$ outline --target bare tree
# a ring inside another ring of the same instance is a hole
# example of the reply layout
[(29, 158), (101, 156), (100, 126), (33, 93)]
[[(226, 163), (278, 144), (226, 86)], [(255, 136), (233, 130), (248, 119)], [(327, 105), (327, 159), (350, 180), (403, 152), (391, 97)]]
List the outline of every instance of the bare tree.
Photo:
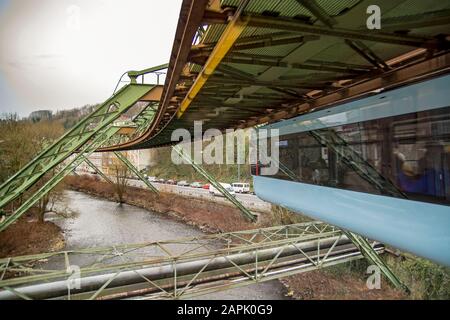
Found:
[[(65, 186), (64, 182), (60, 182), (59, 184), (48, 193), (41, 197), (39, 201), (37, 202), (35, 206), (38, 219), (38, 222), (43, 223), (45, 220), (45, 214), (50, 212), (59, 213), (57, 207), (56, 209), (56, 204), (63, 201)], [(34, 189), (41, 187), (48, 179), (48, 177), (44, 177), (38, 184)]]
[(116, 158), (114, 158), (110, 167), (110, 171), (112, 172), (114, 180), (114, 187), (117, 198), (117, 200), (120, 204), (124, 203), (124, 197), (128, 183), (128, 178), (130, 175), (130, 171), (126, 165), (123, 162)]

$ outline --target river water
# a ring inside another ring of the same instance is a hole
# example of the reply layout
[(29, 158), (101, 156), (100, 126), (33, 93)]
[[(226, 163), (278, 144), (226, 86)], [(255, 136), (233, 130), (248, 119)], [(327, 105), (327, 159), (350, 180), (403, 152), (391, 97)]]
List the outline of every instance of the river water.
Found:
[[(62, 228), (66, 242), (66, 249), (89, 248), (99, 246), (103, 247), (129, 243), (138, 243), (151, 241), (166, 240), (203, 235), (201, 231), (193, 227), (141, 208), (128, 205), (119, 205), (114, 202), (93, 197), (83, 193), (72, 191), (65, 191), (64, 206), (72, 213), (70, 218), (53, 220)], [(277, 280), (267, 282), (215, 293), (200, 297), (202, 299), (247, 299), (251, 300), (264, 299), (285, 299), (284, 293), (285, 289)]]

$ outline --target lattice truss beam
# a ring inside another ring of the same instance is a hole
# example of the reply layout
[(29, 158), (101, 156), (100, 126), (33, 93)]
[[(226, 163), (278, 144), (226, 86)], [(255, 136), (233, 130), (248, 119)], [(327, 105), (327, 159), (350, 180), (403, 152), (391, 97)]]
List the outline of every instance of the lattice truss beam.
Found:
[[(123, 299), (135, 297), (146, 299), (175, 299), (186, 298), (270, 280), (306, 271), (313, 270), (361, 258), (362, 254), (343, 232), (333, 226), (320, 222), (305, 223), (179, 239), (109, 247), (66, 251), (11, 258), (0, 259), (0, 299)], [(371, 250), (376, 254), (383, 253), (384, 247), (376, 241), (370, 241)]]
[[(180, 35), (174, 45), (173, 70), (178, 70), (165, 87), (166, 92), (158, 113), (158, 121), (146, 135), (146, 141), (140, 140), (134, 143), (141, 146), (163, 146), (169, 144), (171, 131), (175, 128), (191, 126), (192, 120), (204, 120), (204, 130), (211, 128), (225, 129), (235, 127), (243, 128), (287, 118), (348, 98), (382, 88), (402, 84), (418, 75), (411, 74), (405, 79), (398, 77), (408, 67), (440, 57), (450, 49), (448, 30), (450, 23), (450, 7), (434, 3), (425, 10), (413, 7), (406, 8), (406, 0), (393, 1), (383, 5), (382, 30), (368, 30), (366, 26), (367, 8), (371, 4), (369, 0), (342, 3), (307, 0), (288, 0), (275, 3), (264, 1), (228, 1), (212, 2), (193, 0), (199, 9), (190, 15), (181, 16), (179, 24), (185, 27), (185, 34)], [(426, 70), (414, 70), (421, 76), (444, 69), (429, 63)], [(371, 88), (374, 79), (382, 79), (383, 83)], [(192, 46), (192, 31), (195, 39)]]
[[(45, 195), (49, 192), (67, 175), (85, 160), (90, 165), (94, 165), (86, 158), (101, 147), (112, 145), (124, 139), (130, 139), (140, 134), (147, 129), (153, 119), (157, 102), (153, 101), (147, 102), (145, 96), (156, 86), (136, 83), (136, 78), (163, 68), (167, 68), (167, 64), (142, 71), (130, 72), (131, 83), (123, 87), (104, 103), (65, 134), (52, 145), (47, 148), (23, 168), (0, 186), (0, 210), (5, 210), (8, 204), (21, 197), (18, 208), (13, 208), (7, 217), (0, 224), (0, 232), (4, 230), (34, 205)], [(140, 111), (133, 119), (125, 124), (117, 121), (121, 115), (125, 114), (133, 108), (144, 105)], [(122, 162), (142, 179), (142, 175), (128, 162), (122, 158)], [(41, 187), (35, 188), (36, 184), (44, 177), (48, 178)], [(145, 182), (151, 190), (158, 192), (145, 178)]]

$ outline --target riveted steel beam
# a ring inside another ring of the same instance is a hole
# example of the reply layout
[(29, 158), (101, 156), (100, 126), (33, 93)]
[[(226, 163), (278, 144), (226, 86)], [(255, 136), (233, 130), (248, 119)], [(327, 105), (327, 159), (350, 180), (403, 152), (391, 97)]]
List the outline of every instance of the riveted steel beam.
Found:
[[(311, 35), (309, 36), (299, 36), (279, 38), (271, 36), (266, 36), (260, 39), (251, 38), (245, 42), (237, 40), (235, 44), (232, 48), (233, 52), (244, 50), (263, 48), (270, 47), (292, 44), (300, 45), (310, 41), (318, 40), (320, 38), (317, 36)], [(208, 57), (214, 48), (209, 44), (207, 46), (201, 46), (193, 47), (191, 51), (190, 59), (194, 59), (200, 57)]]
[(385, 30), (403, 31), (407, 33), (412, 29), (428, 27), (444, 25), (450, 25), (450, 10), (445, 9), (436, 11), (420, 13), (421, 14), (402, 16), (398, 17), (384, 18), (382, 15), (381, 20), (382, 28)]
[(379, 74), (368, 79), (361, 80), (343, 88), (338, 89), (331, 93), (322, 95), (316, 98), (312, 98), (307, 101), (286, 109), (282, 111), (278, 111), (266, 116), (256, 119), (251, 119), (239, 125), (239, 128), (251, 127), (256, 125), (288, 118), (307, 112), (313, 109), (315, 110), (326, 107), (338, 102), (344, 102), (350, 99), (355, 99), (360, 98), (374, 90), (382, 88), (387, 89), (393, 87), (405, 85), (413, 81), (418, 81), (421, 79), (425, 79), (430, 76), (442, 74), (448, 72), (450, 67), (450, 53), (444, 53), (423, 61), (401, 67)]
[(317, 65), (294, 63), (289, 63), (281, 61), (277, 59), (265, 58), (247, 57), (249, 58), (238, 57), (231, 55), (224, 58), (223, 62), (227, 63), (240, 64), (254, 65), (271, 67), (275, 67), (291, 69), (307, 70), (323, 72), (329, 72), (347, 74), (354, 74), (358, 75), (367, 72), (367, 68), (359, 70), (360, 69), (341, 67), (335, 67), (324, 64), (322, 65)]
[(182, 116), (206, 82), (210, 76), (214, 73), (214, 71), (231, 48), (244, 30), (247, 23), (240, 20), (240, 16), (249, 1), (250, 0), (242, 0), (238, 9), (234, 15), (232, 20), (229, 22), (217, 44), (205, 64), (202, 70), (182, 102), (181, 103), (177, 113), (178, 118)]

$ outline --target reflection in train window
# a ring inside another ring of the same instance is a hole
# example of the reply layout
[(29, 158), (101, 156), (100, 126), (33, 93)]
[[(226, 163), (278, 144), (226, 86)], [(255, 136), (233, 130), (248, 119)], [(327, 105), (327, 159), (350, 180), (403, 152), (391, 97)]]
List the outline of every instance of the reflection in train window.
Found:
[(279, 151), (280, 169), (276, 175), (270, 177), (376, 194), (408, 199), (439, 203), (450, 205), (450, 115), (448, 107), (434, 110), (414, 113), (328, 128), (280, 136)]

